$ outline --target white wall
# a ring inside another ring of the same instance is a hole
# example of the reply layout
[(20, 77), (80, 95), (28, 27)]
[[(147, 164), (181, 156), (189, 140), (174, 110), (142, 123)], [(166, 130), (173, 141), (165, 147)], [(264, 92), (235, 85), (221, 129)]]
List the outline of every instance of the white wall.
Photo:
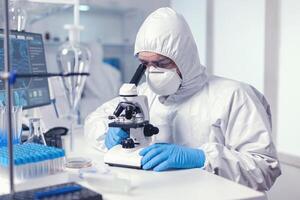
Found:
[(214, 74), (246, 82), (256, 87), (258, 90), (263, 91), (264, 57), (264, 25), (265, 5), (263, 0), (242, 0), (244, 1), (236, 0), (215, 0), (213, 12), (214, 19), (213, 26), (213, 65), (213, 70)]
[(300, 199), (300, 192), (298, 188), (300, 177), (300, 148), (299, 144), (300, 138), (300, 129), (298, 125), (298, 120), (300, 112), (300, 93), (298, 87), (300, 84), (299, 73), (300, 75), (300, 62), (299, 58), (300, 46), (300, 1), (296, 0), (278, 0), (279, 4), (279, 42), (279, 60), (278, 64), (279, 68), (278, 77), (279, 78), (277, 99), (278, 103), (277, 127), (277, 147), (281, 157), (282, 165), (282, 175), (277, 181), (269, 193), (270, 200), (276, 200), (287, 199), (296, 200)]
[(179, 0), (171, 0), (170, 5), (178, 12), (182, 14), (185, 18), (191, 29), (191, 30), (196, 42), (201, 63), (205, 65), (207, 64), (206, 57), (206, 33), (206, 0), (191, 0), (187, 1)]
[(279, 75), (278, 114), (278, 149), (283, 152), (299, 156), (300, 158), (300, 128), (298, 119), (300, 114), (300, 81), (299, 77), (300, 73), (300, 1), (296, 0), (281, 0), (280, 25), (281, 27), (280, 32), (279, 71), (280, 77)]

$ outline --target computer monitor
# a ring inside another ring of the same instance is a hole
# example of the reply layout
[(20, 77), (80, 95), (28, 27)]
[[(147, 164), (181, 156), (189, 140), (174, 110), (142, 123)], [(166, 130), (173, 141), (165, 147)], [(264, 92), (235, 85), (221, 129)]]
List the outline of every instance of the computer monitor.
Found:
[[(24, 32), (10, 31), (10, 56), (11, 68), (17, 72), (22, 73), (46, 73), (47, 71), (44, 47), (43, 42), (42, 35), (35, 33)], [(17, 79), (12, 88), (12, 100), (14, 105), (22, 105), (24, 109), (32, 108), (50, 104), (50, 100), (49, 87), (47, 78), (33, 77), (35, 78), (21, 78)], [(4, 71), (4, 45), (3, 37), (4, 39), (3, 29), (0, 29), (0, 71)], [(0, 80), (0, 103), (4, 104), (6, 100), (5, 89), (5, 85), (3, 80)]]

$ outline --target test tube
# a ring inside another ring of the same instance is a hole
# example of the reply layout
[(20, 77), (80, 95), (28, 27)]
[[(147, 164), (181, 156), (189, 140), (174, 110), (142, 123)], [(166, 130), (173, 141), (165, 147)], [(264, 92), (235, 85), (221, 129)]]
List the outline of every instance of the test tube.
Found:
[[(45, 175), (57, 173), (63, 171), (64, 167), (65, 159), (65, 154), (63, 150), (38, 144), (28, 143), (29, 144), (14, 145), (15, 150), (14, 153), (14, 160), (15, 164), (14, 169), (16, 175), (16, 179), (23, 180)], [(7, 165), (3, 165), (8, 162), (8, 154), (7, 149), (7, 147), (0, 148), (0, 174), (7, 174)], [(6, 170), (4, 173), (3, 170)]]

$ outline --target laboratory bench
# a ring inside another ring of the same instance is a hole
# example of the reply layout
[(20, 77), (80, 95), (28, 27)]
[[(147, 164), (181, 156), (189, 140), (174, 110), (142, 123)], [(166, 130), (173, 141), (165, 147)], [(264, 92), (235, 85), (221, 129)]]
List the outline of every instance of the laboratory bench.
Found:
[[(112, 191), (105, 189), (101, 189), (101, 180), (97, 183), (93, 182), (93, 184), (84, 180), (78, 178), (78, 169), (67, 169), (63, 172), (59, 174), (27, 180), (22, 183), (16, 184), (16, 190), (19, 191), (69, 182), (70, 181), (76, 181), (80, 184), (102, 194), (103, 199), (134, 200), (173, 199), (171, 200), (194, 199), (207, 199), (214, 200), (243, 199), (248, 200), (252, 199), (263, 200), (267, 199), (265, 194), (254, 190), (203, 170), (199, 169), (176, 170), (161, 172), (157, 172), (133, 169), (106, 166), (103, 162), (103, 153), (92, 147), (88, 147), (86, 142), (84, 140), (82, 129), (78, 129), (76, 133), (75, 142), (75, 149), (71, 156), (86, 157), (92, 159), (93, 164), (107, 169), (112, 173), (116, 174), (120, 177), (127, 179), (130, 183), (130, 189), (128, 192)], [(3, 180), (0, 176), (1, 187), (0, 188), (0, 194), (8, 193), (8, 182)]]

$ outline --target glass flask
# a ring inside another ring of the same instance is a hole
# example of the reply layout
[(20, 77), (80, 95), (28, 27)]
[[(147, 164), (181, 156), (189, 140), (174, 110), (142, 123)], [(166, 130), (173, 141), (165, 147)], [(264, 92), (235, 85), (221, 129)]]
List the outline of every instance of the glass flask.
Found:
[[(57, 56), (57, 61), (60, 71), (64, 73), (89, 73), (89, 66), (91, 54), (88, 48), (72, 40), (64, 44), (60, 47)], [(66, 95), (68, 100), (70, 109), (68, 117), (71, 121), (70, 134), (70, 150), (73, 151), (73, 130), (74, 122), (77, 121), (77, 115), (78, 107), (84, 87), (87, 76), (70, 76), (62, 78), (65, 89)]]
[(25, 28), (27, 20), (28, 15), (27, 14), (26, 8), (27, 0), (18, 1), (14, 0), (9, 2), (9, 10), (10, 28), (13, 30), (21, 31), (25, 30)]
[(29, 119), (29, 136), (26, 142), (27, 143), (36, 143), (46, 145), (46, 144), (43, 132), (41, 128), (41, 123), (39, 118), (33, 118)]

